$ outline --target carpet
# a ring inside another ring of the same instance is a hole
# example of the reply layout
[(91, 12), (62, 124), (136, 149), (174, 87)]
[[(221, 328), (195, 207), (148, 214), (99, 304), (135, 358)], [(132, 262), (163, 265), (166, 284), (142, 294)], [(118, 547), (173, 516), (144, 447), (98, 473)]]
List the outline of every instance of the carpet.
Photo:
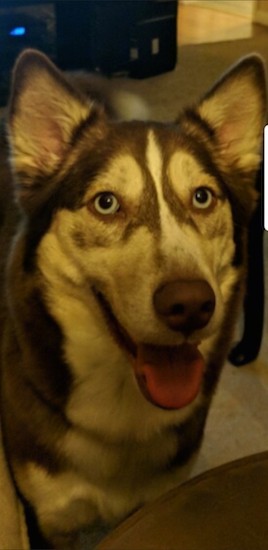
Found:
[(182, 106), (196, 101), (226, 69), (241, 57), (250, 53), (256, 52), (262, 55), (268, 64), (268, 28), (258, 25), (254, 25), (254, 36), (249, 39), (209, 44), (195, 45), (185, 45), (178, 49), (178, 62), (174, 71), (142, 80), (120, 80), (120, 85), (130, 90), (137, 92), (149, 102), (153, 120), (174, 120)]

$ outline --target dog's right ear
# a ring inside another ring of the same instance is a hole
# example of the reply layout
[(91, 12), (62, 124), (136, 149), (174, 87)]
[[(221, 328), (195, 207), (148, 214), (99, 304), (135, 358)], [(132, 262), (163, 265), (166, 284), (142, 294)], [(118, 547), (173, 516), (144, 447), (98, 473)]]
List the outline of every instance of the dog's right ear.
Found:
[(27, 181), (29, 186), (37, 176), (52, 173), (62, 160), (72, 141), (75, 131), (87, 120), (91, 117), (95, 108), (93, 103), (77, 91), (64, 76), (44, 54), (34, 50), (26, 50), (20, 55), (14, 68), (9, 113), (8, 131), (13, 171), (20, 176), (21, 183), (25, 188), (21, 192), (27, 193)]
[(219, 159), (233, 171), (238, 170), (245, 173), (257, 170), (261, 157), (263, 130), (266, 120), (267, 105), (265, 68), (263, 60), (257, 54), (252, 54), (244, 58), (230, 69), (203, 98), (198, 107), (198, 114), (208, 125), (213, 132), (217, 144)]

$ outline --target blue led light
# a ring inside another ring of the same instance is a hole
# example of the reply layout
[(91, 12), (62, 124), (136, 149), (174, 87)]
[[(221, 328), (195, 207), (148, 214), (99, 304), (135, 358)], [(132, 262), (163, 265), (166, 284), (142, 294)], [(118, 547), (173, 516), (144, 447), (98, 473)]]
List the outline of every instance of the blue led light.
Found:
[(22, 26), (17, 26), (19, 27), (14, 27), (9, 33), (10, 36), (22, 36), (26, 34), (26, 28)]

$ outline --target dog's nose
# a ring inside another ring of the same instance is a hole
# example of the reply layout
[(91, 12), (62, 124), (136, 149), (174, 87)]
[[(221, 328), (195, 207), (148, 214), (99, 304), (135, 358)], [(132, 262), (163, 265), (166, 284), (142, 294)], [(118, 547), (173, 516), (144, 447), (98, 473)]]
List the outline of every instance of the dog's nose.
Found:
[(186, 336), (190, 334), (195, 330), (200, 329), (206, 326), (210, 320), (215, 309), (215, 295), (213, 290), (207, 281), (203, 280), (176, 280), (165, 284), (157, 289), (153, 297), (154, 307), (156, 312), (169, 328), (181, 332)]

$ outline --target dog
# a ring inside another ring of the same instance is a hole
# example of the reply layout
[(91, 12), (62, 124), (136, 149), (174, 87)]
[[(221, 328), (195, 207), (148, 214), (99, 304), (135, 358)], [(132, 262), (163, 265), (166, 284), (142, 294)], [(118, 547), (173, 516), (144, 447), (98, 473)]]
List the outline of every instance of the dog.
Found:
[(260, 56), (253, 54), (236, 63), (194, 106), (184, 110), (173, 124), (139, 120), (125, 121), (118, 113), (85, 94), (42, 53), (28, 49), (19, 56), (13, 72), (9, 110), (1, 145), (1, 282), (2, 288), (1, 335), (1, 403), (5, 448), (18, 491), (34, 512), (41, 531), (51, 547), (76, 549), (80, 530), (102, 525), (110, 529), (142, 505), (184, 481), (201, 445), (208, 410), (230, 346), (245, 287), (247, 228), (257, 197), (254, 184), (262, 153), (262, 131), (265, 123), (266, 101), (265, 68)]

